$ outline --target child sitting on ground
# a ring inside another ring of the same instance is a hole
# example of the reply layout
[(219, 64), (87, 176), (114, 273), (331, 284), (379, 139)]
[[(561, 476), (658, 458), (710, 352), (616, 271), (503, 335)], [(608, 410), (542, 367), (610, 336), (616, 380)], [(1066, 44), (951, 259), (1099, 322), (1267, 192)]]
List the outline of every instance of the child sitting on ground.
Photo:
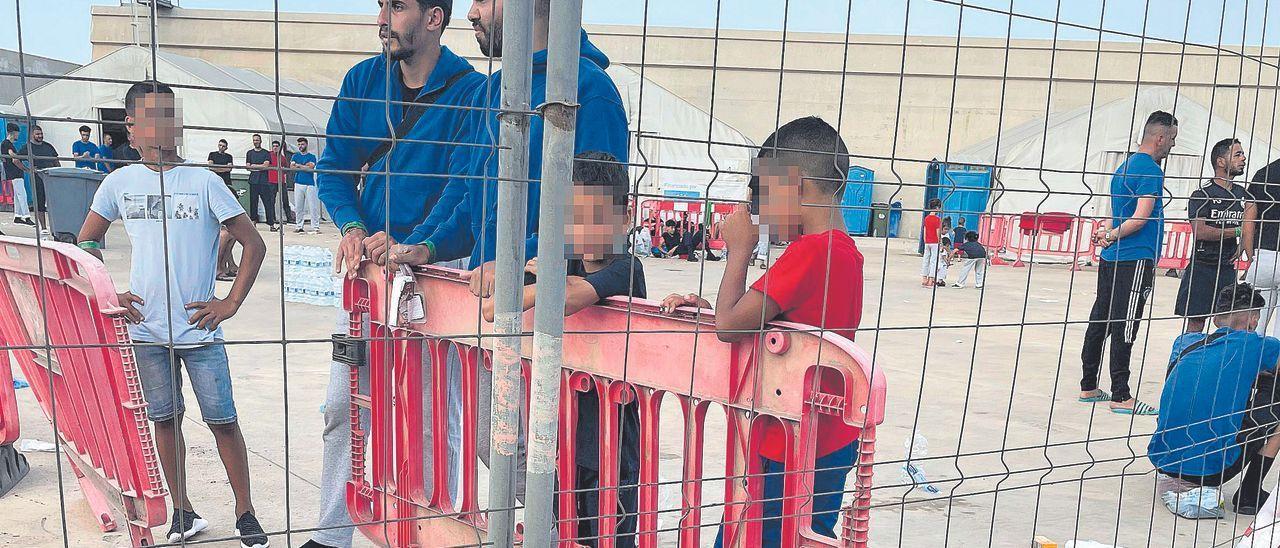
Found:
[(1210, 334), (1195, 332), (1183, 334), (1175, 340), (1169, 363), (1169, 371), (1162, 393), (1156, 429), (1148, 445), (1148, 456), (1164, 483), (1175, 477), (1185, 487), (1219, 487), (1242, 472), (1243, 478), (1233, 500), (1235, 512), (1253, 516), (1269, 495), (1261, 485), (1280, 448), (1280, 437), (1274, 433), (1278, 421), (1273, 391), (1274, 375), (1280, 356), (1280, 340), (1255, 333), (1265, 299), (1248, 283), (1238, 283), (1224, 288), (1216, 298), (1213, 320), (1218, 329)]
[[(785, 124), (766, 140), (758, 155), (752, 191), (759, 194), (760, 218), (773, 240), (793, 242), (760, 279), (747, 288), (747, 269), (761, 233), (746, 210), (739, 209), (725, 220), (721, 229), (728, 257), (715, 308), (715, 320), (718, 338), (731, 342), (755, 337), (768, 321), (780, 320), (818, 326), (852, 340), (860, 320), (863, 294), (863, 256), (846, 230), (839, 212), (848, 165), (848, 150), (836, 130), (818, 117), (806, 117)], [(814, 478), (811, 525), (815, 532), (832, 538), (847, 476), (855, 463), (860, 429), (837, 419), (819, 416)], [(765, 429), (759, 451), (763, 489), (757, 500), (762, 501), (761, 539), (730, 539), (738, 545), (773, 547), (782, 544), (783, 483), (791, 480), (781, 473), (787, 453), (786, 431), (778, 424)], [(694, 305), (709, 308), (711, 304), (697, 295), (674, 295), (665, 298), (661, 309), (669, 314), (682, 305)], [(836, 380), (826, 376), (821, 380), (824, 390), (839, 390)], [(722, 527), (715, 546), (721, 546)]]

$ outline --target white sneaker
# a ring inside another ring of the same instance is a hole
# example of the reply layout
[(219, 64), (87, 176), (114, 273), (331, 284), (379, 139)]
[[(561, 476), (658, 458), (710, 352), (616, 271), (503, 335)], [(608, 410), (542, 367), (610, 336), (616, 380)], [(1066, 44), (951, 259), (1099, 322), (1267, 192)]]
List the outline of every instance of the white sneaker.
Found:
[(976, 285), (975, 288), (977, 289), (981, 289), (985, 286), (981, 285)]

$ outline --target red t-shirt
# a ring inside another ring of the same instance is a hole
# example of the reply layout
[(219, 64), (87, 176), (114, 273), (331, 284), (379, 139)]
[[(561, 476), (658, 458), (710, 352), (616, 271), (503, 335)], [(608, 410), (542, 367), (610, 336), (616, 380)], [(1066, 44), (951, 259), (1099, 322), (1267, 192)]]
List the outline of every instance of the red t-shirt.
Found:
[(281, 173), (276, 167), (284, 166), (283, 155), (274, 153), (271, 153), (269, 162), (272, 167), (268, 172), (268, 180), (269, 184), (278, 184)]
[(929, 244), (936, 244), (940, 243), (940, 239), (941, 218), (933, 212), (924, 217), (923, 230), (924, 243)]
[[(852, 341), (860, 322), (863, 299), (863, 257), (852, 238), (842, 230), (833, 230), (817, 234), (805, 235), (792, 242), (779, 258), (751, 288), (764, 294), (781, 308), (781, 315), (776, 319), (828, 329)], [(847, 425), (836, 417), (821, 415), (818, 419), (817, 457), (825, 456), (848, 445), (860, 435), (860, 427)], [(785, 432), (779, 425), (765, 429), (761, 455), (771, 460), (781, 462), (785, 456)], [(839, 393), (842, 384), (833, 375), (822, 378), (822, 389)]]

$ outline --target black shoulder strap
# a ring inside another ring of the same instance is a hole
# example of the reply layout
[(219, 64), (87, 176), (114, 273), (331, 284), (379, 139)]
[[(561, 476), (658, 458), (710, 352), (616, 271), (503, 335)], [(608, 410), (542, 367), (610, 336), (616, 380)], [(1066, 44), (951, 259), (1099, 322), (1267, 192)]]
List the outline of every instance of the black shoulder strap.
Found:
[[(457, 81), (475, 71), (471, 67), (467, 70), (461, 71), (450, 77), (440, 88), (418, 97), (410, 104), (404, 105), (405, 111), (401, 121), (394, 129), (394, 140), (402, 140), (413, 129), (425, 112), (427, 106), (433, 104)], [(390, 151), (393, 141), (389, 139), (380, 143), (370, 154), (365, 163), (370, 168), (381, 159)]]
[(1175, 359), (1170, 364), (1166, 376), (1170, 373), (1174, 367), (1184, 358), (1191, 353), (1221, 338), (1230, 332), (1217, 332), (1209, 335), (1203, 339), (1189, 345), (1181, 351)]

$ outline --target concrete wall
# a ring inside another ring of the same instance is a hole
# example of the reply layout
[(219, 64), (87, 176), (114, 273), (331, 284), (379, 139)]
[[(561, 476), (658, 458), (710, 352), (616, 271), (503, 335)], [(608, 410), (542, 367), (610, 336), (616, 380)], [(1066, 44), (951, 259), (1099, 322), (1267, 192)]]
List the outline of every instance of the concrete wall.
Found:
[[(1041, 40), (963, 39), (958, 49), (954, 37), (909, 37), (904, 48), (902, 37), (854, 35), (846, 42), (845, 35), (791, 32), (786, 35), (785, 59), (781, 32), (722, 30), (717, 40), (710, 29), (649, 28), (646, 34), (634, 26), (587, 26), (594, 42), (616, 62), (643, 69), (644, 75), (761, 142), (777, 124), (801, 115), (818, 114), (839, 127), (859, 163), (877, 171), (876, 199), (896, 196), (908, 209), (919, 208), (926, 163), (993, 136), (1000, 130), (1058, 111), (1132, 95), (1138, 85), (1179, 85), (1183, 94), (1212, 107), (1217, 115), (1259, 133), (1276, 135), (1273, 119), (1277, 70), (1254, 61), (1262, 52), (1272, 65), (1279, 51), (1247, 48), (1248, 59), (1238, 54), (1239, 46), (1210, 47), (1148, 42), (1054, 42)], [(272, 13), (183, 9), (164, 12), (157, 24), (160, 45), (180, 54), (274, 74), (276, 69), (275, 30)], [(279, 68), (281, 76), (336, 86), (349, 66), (379, 50), (373, 16), (286, 13), (279, 20)], [(134, 40), (130, 6), (93, 6), (91, 39), (95, 58)], [(483, 70), (489, 61), (480, 57), (469, 23), (455, 19), (443, 41)], [(139, 41), (149, 44), (146, 8), (139, 8)], [(903, 226), (911, 233), (915, 224), (909, 215)]]

